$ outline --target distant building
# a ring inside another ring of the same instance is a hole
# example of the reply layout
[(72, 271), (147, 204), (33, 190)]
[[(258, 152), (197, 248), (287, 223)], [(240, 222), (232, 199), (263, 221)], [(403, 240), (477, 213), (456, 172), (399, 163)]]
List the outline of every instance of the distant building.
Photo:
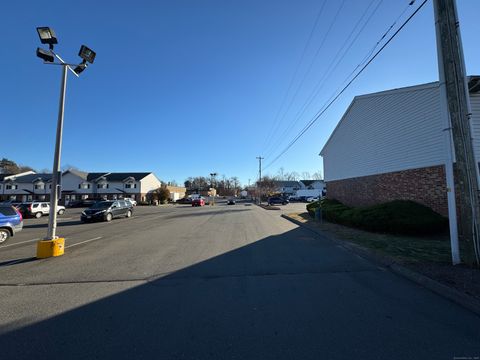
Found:
[[(445, 137), (445, 122), (440, 109), (440, 92), (438, 82), (356, 96), (319, 154), (323, 157), (325, 179), (327, 186), (327, 197), (336, 199), (350, 206), (359, 206), (370, 205), (398, 199), (412, 200), (421, 203), (446, 216), (448, 212), (445, 175), (446, 150)], [(480, 160), (480, 77), (472, 75), (469, 79), (469, 89), (472, 108), (472, 132), (475, 157)]]
[[(101, 172), (89, 173), (71, 169), (62, 173), (61, 182), (61, 198), (60, 202), (68, 204), (71, 201), (85, 199), (115, 199), (130, 198), (140, 201), (146, 201), (148, 195), (161, 186), (160, 180), (151, 172)], [(51, 174), (42, 174), (31, 173), (6, 176), (0, 181), (0, 197), (3, 201), (8, 200), (25, 202), (34, 200), (45, 201), (49, 201), (51, 188)]]

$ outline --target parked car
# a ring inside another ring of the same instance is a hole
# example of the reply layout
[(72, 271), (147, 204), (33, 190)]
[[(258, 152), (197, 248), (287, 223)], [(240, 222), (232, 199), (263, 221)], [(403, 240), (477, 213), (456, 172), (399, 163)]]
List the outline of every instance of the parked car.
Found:
[(101, 201), (96, 203), (89, 208), (84, 210), (81, 214), (81, 222), (98, 221), (106, 221), (108, 222), (117, 217), (125, 217), (130, 218), (133, 214), (133, 208), (131, 204), (123, 200), (114, 200), (110, 201)]
[(10, 237), (15, 235), (15, 233), (21, 231), (23, 227), (23, 218), (21, 213), (14, 207), (10, 205), (0, 205), (0, 244), (5, 243), (8, 239)]
[[(29, 217), (41, 218), (44, 215), (49, 215), (50, 211), (50, 202), (27, 202), (21, 204), (18, 209), (22, 214), (24, 218)], [(65, 212), (65, 207), (61, 205), (57, 205), (57, 214), (62, 216)]]
[(192, 203), (192, 199), (190, 198), (181, 198), (176, 201), (177, 204), (190, 204)]
[(270, 206), (278, 204), (285, 205), (289, 203), (289, 200), (285, 198), (279, 197), (271, 197), (268, 199), (268, 203)]
[(135, 199), (129, 198), (125, 198), (124, 200), (128, 202), (131, 202), (129, 203), (133, 206), (137, 206), (137, 201), (133, 200)]
[(235, 205), (236, 204), (236, 200), (234, 199), (229, 199), (227, 203), (227, 205)]
[(199, 197), (194, 199), (193, 198), (192, 203), (191, 201), (193, 207), (198, 206), (205, 206), (205, 199), (201, 197)]
[(317, 197), (309, 197), (305, 200), (308, 202), (315, 202), (319, 200), (319, 199), (318, 195)]

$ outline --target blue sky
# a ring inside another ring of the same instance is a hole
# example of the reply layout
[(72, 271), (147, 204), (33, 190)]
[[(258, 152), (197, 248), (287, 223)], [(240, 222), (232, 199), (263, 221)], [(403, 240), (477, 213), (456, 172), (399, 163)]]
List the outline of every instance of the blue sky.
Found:
[[(68, 76), (62, 165), (70, 164), (87, 171), (154, 171), (161, 180), (183, 182), (187, 176), (206, 176), (211, 172), (239, 177), (244, 184), (256, 179), (258, 167), (256, 156), (263, 155), (267, 166), (324, 104), (397, 18), (408, 7), (397, 26), (421, 4), (419, 0), (408, 8), (409, 0), (311, 0), (173, 1), (84, 1), (80, 2), (40, 1), (5, 2), (2, 6), (2, 23), (7, 37), (2, 42), (0, 101), (1, 134), (0, 155), (38, 169), (51, 168), (61, 74), (59, 67), (44, 65), (35, 55), (35, 48), (40, 45), (35, 28), (39, 26), (50, 26), (56, 31), (59, 42), (55, 49), (67, 60), (76, 63), (79, 46), (85, 44), (97, 52), (96, 62), (78, 78)], [(341, 97), (287, 153), (265, 169), (264, 173), (275, 175), (282, 166), (285, 171), (310, 172), (323, 171), (318, 153), (355, 95), (438, 80), (432, 1), (429, 2)], [(478, 45), (478, 19), (480, 0), (457, 0), (467, 69), (468, 74), (480, 74), (480, 51)], [(358, 36), (330, 76), (326, 76), (329, 67), (359, 19), (363, 19), (350, 39)], [(321, 87), (302, 116), (297, 116), (317, 85)]]

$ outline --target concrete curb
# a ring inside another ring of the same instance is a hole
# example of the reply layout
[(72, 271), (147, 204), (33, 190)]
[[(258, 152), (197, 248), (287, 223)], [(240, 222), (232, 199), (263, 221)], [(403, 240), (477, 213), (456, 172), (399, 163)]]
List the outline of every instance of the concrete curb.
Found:
[(326, 232), (303, 223), (283, 213), (282, 217), (328, 240), (338, 244), (344, 248), (364, 258), (377, 264), (381, 265), (396, 274), (408, 279), (441, 296), (453, 302), (458, 304), (480, 316), (480, 301), (457, 290), (443, 284), (424, 275), (414, 271), (398, 263), (393, 259), (387, 256), (379, 255), (368, 249), (341, 239), (332, 236)]

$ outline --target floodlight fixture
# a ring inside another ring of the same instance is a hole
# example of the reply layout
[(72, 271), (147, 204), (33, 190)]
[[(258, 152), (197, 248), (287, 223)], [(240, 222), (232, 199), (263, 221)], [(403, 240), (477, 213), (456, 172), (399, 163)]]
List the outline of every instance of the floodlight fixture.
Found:
[(52, 52), (39, 48), (37, 48), (36, 53), (37, 57), (41, 58), (42, 59), (46, 62), (54, 62), (54, 56)]
[(47, 27), (37, 27), (37, 31), (41, 42), (43, 44), (48, 44), (50, 45), (50, 49), (53, 49), (53, 45), (58, 43), (55, 32), (51, 28)]
[(84, 45), (81, 46), (81, 47), (78, 55), (84, 60), (90, 63), (91, 64), (93, 64), (96, 54), (95, 52), (86, 46)]
[(81, 64), (80, 64), (72, 70), (77, 74), (78, 75), (86, 69), (88, 65), (86, 62), (86, 60), (83, 60)]

